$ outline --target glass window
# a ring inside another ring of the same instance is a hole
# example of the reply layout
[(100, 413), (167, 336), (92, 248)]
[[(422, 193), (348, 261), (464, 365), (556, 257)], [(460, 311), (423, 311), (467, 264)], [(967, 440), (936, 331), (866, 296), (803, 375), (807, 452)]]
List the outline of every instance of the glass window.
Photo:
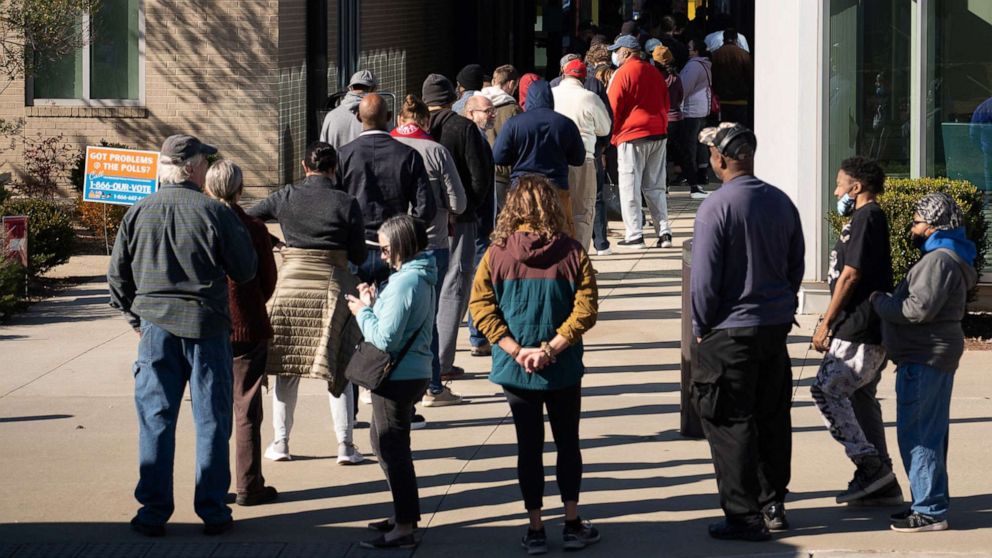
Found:
[(992, 59), (989, 55), (989, 47), (992, 43), (992, 3), (987, 0), (936, 0), (928, 3), (927, 26), (928, 37), (927, 68), (927, 146), (926, 175), (969, 180), (985, 193), (986, 219), (992, 219)]
[(54, 61), (43, 60), (38, 63), (34, 79), (33, 98), (38, 99), (122, 100), (138, 100), (140, 96), (140, 61), (139, 0), (102, 0), (96, 12), (84, 16), (82, 24), (90, 28), (90, 40), (76, 52)]

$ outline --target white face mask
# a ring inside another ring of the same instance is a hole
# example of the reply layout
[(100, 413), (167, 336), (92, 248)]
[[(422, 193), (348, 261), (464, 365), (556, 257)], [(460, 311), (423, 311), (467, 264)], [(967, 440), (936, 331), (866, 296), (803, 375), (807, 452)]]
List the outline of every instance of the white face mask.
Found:
[(614, 66), (619, 68), (621, 64), (620, 60), (619, 59), (619, 53), (615, 51), (611, 55), (611, 60)]

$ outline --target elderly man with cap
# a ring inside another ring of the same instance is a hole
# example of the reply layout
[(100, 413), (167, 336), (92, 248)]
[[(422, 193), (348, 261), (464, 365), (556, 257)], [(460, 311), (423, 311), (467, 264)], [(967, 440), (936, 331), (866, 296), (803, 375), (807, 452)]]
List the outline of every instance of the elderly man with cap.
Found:
[(456, 76), (458, 100), (453, 103), (452, 110), (458, 114), (462, 114), (466, 103), (470, 97), (483, 89), (485, 77), (485, 73), (481, 65), (477, 64), (470, 64), (462, 68)]
[(255, 276), (257, 259), (250, 237), (233, 209), (201, 193), (208, 167), (207, 157), (218, 150), (189, 135), (172, 135), (163, 144), (158, 172), (160, 190), (131, 207), (121, 222), (108, 272), (111, 305), (121, 311), (139, 337), (138, 356), (134, 365), (135, 399), (139, 425), (139, 480), (134, 494), (141, 506), (131, 523), (133, 529), (147, 536), (162, 536), (174, 510), (173, 477), (176, 425), (185, 388), (188, 382), (196, 431), (196, 485), (193, 508), (205, 524), (205, 534), (225, 533), (233, 524), (230, 509), (225, 502), (231, 478), (229, 456), (233, 400), (231, 330), (227, 277), (237, 283), (247, 282)]
[(641, 45), (632, 35), (622, 35), (608, 48), (618, 69), (612, 79), (608, 92), (614, 118), (612, 144), (617, 147), (618, 165), (618, 187), (626, 237), (617, 245), (643, 249), (647, 247), (643, 234), (642, 196), (652, 214), (658, 248), (672, 248), (672, 236), (668, 218), (666, 189), (667, 135), (667, 119), (669, 108), (668, 88), (662, 75), (648, 62), (641, 58)]
[(475, 123), (450, 109), (456, 97), (455, 90), (448, 79), (438, 74), (430, 74), (422, 86), (422, 98), (430, 110), (430, 135), (451, 153), (468, 200), (465, 211), (454, 219), (453, 234), (450, 238), (450, 255), (449, 268), (443, 279), (442, 290), (439, 298), (437, 322), (442, 380), (454, 379), (463, 375), (465, 370), (454, 365), (458, 327), (466, 313), (475, 267), (476, 240), (479, 233), (479, 210), (493, 194), (493, 185), (495, 170), (491, 153)]
[(911, 508), (891, 516), (893, 530), (904, 532), (938, 531), (948, 528), (947, 515), (950, 502), (946, 459), (948, 443), (949, 413), (954, 376), (964, 349), (964, 338), (961, 323), (966, 311), (967, 294), (976, 284), (978, 276), (975, 266), (977, 255), (976, 245), (966, 237), (964, 215), (952, 198), (942, 191), (925, 195), (917, 204), (910, 231), (914, 244), (923, 254), (892, 294), (877, 292), (872, 294), (870, 300), (882, 323), (882, 342), (887, 354), (896, 364), (897, 429), (900, 454), (909, 479), (913, 501)]
[(604, 104), (597, 95), (583, 87), (587, 71), (586, 64), (579, 58), (567, 63), (563, 71), (563, 77), (559, 86), (552, 89), (555, 111), (571, 119), (579, 129), (585, 150), (585, 162), (580, 166), (569, 166), (568, 182), (570, 189), (571, 208), (575, 230), (575, 237), (585, 250), (589, 250), (592, 237), (593, 220), (595, 212), (596, 186), (596, 167), (594, 158), (597, 138), (609, 135), (611, 130), (610, 116)]
[(701, 204), (695, 218), (691, 278), (692, 327), (696, 338), (692, 371), (692, 393), (713, 458), (724, 521), (709, 525), (709, 535), (718, 539), (768, 540), (770, 531), (788, 528), (783, 504), (791, 474), (791, 366), (786, 344), (797, 307), (797, 297), (804, 271), (804, 240), (797, 208), (784, 192), (752, 175), (756, 138), (752, 131), (741, 125), (728, 123), (701, 131), (699, 141), (709, 147), (711, 166), (724, 185)]
[(378, 84), (377, 78), (371, 70), (360, 70), (351, 77), (346, 95), (342, 98), (339, 105), (327, 114), (324, 120), (320, 134), (320, 141), (330, 144), (336, 150), (355, 139), (362, 131), (361, 121), (357, 117), (359, 104), (365, 94), (376, 91)]

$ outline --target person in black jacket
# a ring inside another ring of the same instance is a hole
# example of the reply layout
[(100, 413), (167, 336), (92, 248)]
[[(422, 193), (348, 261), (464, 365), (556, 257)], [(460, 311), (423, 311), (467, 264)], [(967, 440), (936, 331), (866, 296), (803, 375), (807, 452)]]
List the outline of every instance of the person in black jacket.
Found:
[(358, 267), (357, 274), (364, 282), (380, 284), (389, 276), (389, 269), (381, 258), (381, 251), (377, 242), (379, 228), (384, 221), (396, 214), (410, 213), (413, 217), (429, 223), (436, 213), (436, 205), (422, 158), (416, 151), (388, 135), (388, 113), (385, 101), (378, 94), (370, 93), (364, 97), (359, 106), (358, 116), (365, 130), (353, 141), (340, 148), (339, 155), (340, 162), (337, 168), (337, 188), (346, 191), (357, 199), (362, 209), (365, 226), (365, 239), (370, 248), (365, 263)]
[(422, 96), (430, 111), (430, 135), (447, 149), (453, 157), (468, 200), (466, 210), (454, 219), (453, 235), (450, 239), (450, 263), (444, 277), (438, 304), (437, 322), (442, 380), (450, 380), (464, 374), (464, 370), (454, 366), (454, 360), (458, 328), (467, 311), (468, 299), (475, 270), (474, 261), (476, 239), (479, 233), (478, 211), (493, 194), (495, 168), (490, 150), (475, 124), (470, 120), (453, 112), (450, 108), (457, 96), (450, 81), (442, 75), (430, 74), (423, 83)]

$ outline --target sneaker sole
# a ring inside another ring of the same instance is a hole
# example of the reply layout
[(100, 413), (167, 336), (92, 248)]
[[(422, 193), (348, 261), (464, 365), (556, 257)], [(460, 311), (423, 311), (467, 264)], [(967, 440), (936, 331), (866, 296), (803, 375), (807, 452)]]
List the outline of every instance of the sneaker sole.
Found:
[(568, 550), (579, 550), (583, 549), (592, 544), (594, 544), (600, 541), (600, 535), (597, 535), (595, 539), (579, 540), (563, 541), (563, 549)]
[(549, 549), (547, 546), (543, 547), (534, 548), (530, 547), (524, 543), (521, 543), (521, 547), (525, 549), (529, 555), (543, 555), (548, 553)]
[(947, 530), (949, 527), (948, 521), (944, 520), (939, 522), (924, 526), (911, 528), (900, 528), (893, 525), (890, 526), (892, 530), (905, 533), (909, 533), (926, 532)]
[(878, 479), (860, 491), (855, 493), (838, 495), (836, 498), (836, 503), (841, 504), (847, 503), (856, 500), (862, 499), (883, 488), (887, 487), (895, 478), (894, 473), (890, 471), (888, 475)]
[(422, 407), (439, 407), (460, 405), (466, 403), (464, 400), (452, 401), (427, 401), (426, 400), (422, 401)]
[(276, 462), (291, 461), (292, 459), (291, 455), (287, 454), (278, 454), (267, 450), (264, 456), (265, 458)]
[(337, 459), (337, 464), (349, 466), (350, 465), (356, 465), (364, 462), (365, 460), (364, 456), (358, 459), (347, 457)]

